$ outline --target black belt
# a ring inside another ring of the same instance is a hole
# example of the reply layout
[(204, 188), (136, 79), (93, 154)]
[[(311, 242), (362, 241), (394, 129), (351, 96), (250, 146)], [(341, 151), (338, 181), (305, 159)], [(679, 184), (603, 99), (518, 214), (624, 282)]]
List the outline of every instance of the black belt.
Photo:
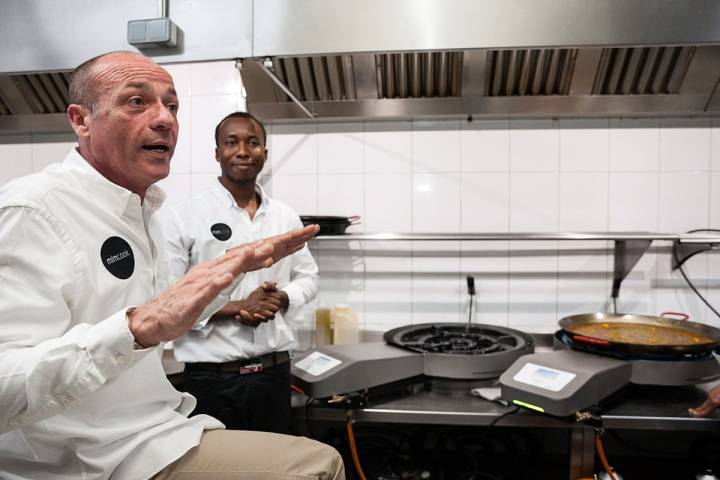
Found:
[(258, 373), (265, 369), (291, 361), (289, 351), (280, 351), (271, 353), (257, 357), (232, 361), (223, 363), (203, 362), (198, 362), (186, 363), (186, 368), (197, 368), (214, 371), (225, 372), (230, 372), (243, 374)]

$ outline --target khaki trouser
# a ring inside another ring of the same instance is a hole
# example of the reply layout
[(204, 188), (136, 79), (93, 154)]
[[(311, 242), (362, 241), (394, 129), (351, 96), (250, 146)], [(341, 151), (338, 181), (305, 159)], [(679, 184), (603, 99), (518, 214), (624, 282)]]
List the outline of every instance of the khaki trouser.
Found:
[(200, 444), (189, 451), (177, 461), (169, 465), (152, 478), (156, 480), (206, 480), (213, 479), (228, 480), (232, 479), (255, 480), (345, 480), (344, 468), (342, 459), (336, 450), (329, 446), (307, 438), (253, 431), (212, 430), (204, 432)]

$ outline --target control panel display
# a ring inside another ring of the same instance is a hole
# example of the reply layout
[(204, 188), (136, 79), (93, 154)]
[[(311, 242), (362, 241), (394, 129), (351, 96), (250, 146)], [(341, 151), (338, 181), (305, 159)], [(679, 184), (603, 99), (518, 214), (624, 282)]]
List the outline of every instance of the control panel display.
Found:
[(527, 363), (517, 372), (513, 378), (514, 381), (530, 385), (554, 392), (559, 392), (569, 384), (576, 376), (576, 374), (532, 363)]
[(318, 351), (316, 351), (301, 360), (295, 363), (295, 367), (313, 376), (320, 376), (338, 365), (342, 363), (342, 361), (333, 357), (327, 355)]

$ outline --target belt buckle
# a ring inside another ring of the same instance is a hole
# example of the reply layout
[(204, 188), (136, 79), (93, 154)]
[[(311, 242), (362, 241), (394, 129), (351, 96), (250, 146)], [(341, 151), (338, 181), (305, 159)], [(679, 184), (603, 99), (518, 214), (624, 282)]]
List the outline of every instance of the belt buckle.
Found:
[(262, 363), (260, 362), (244, 365), (240, 367), (240, 374), (248, 374), (261, 372), (263, 369)]

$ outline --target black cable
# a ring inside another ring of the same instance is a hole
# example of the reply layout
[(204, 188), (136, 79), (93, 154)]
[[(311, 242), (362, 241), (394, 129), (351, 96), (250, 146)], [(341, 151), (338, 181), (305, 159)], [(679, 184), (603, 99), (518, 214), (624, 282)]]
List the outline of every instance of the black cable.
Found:
[(508, 416), (517, 413), (520, 409), (519, 405), (514, 407), (514, 408), (500, 415), (491, 421), (488, 425), (488, 427), (492, 427), (496, 425), (500, 420)]
[(308, 395), (305, 406), (305, 413), (306, 429), (307, 437), (312, 439), (313, 437), (311, 431), (311, 427), (310, 414), (311, 410), (310, 405), (314, 402), (314, 398)]
[[(672, 249), (673, 255), (678, 269), (688, 285), (692, 290), (705, 304), (714, 314), (720, 318), (720, 314), (705, 298), (697, 289), (687, 276), (679, 261), (677, 250), (677, 243), (674, 243)], [(687, 232), (692, 233), (697, 231)]]
[(694, 229), (686, 232), (687, 233), (710, 232), (720, 232), (720, 229)]

